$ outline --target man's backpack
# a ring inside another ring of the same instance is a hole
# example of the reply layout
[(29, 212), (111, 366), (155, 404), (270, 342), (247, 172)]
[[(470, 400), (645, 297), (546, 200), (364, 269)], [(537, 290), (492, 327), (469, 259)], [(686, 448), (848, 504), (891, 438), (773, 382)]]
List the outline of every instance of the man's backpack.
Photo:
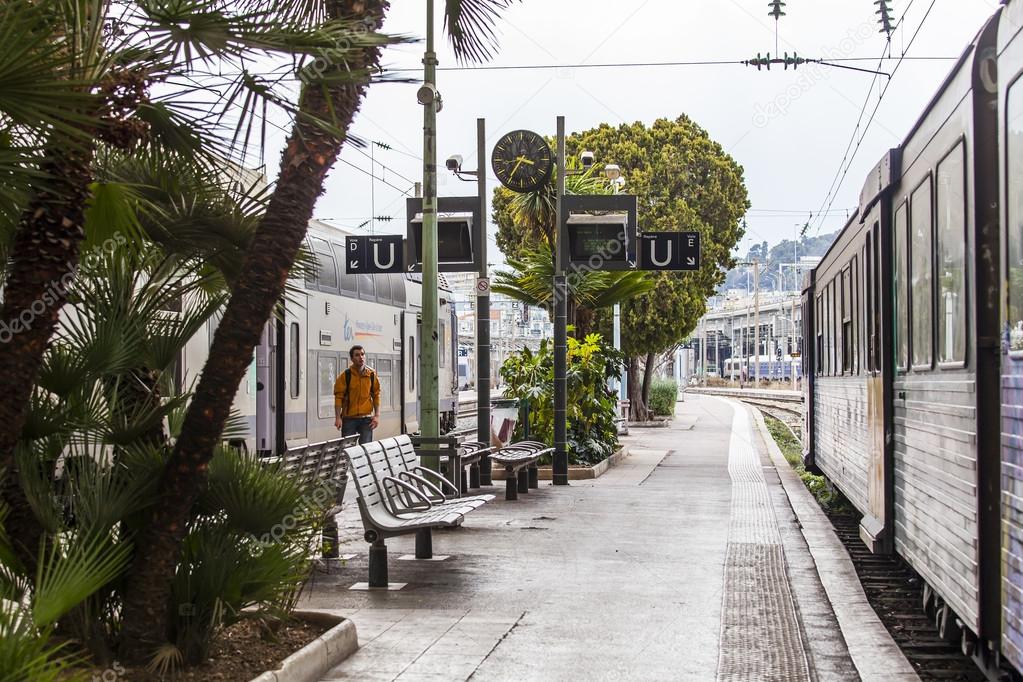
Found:
[[(351, 368), (350, 367), (345, 370), (346, 391), (345, 389), (345, 405), (350, 404), (350, 385), (352, 374)], [(372, 399), (372, 391), (374, 386), (374, 382), (378, 382), (375, 371), (371, 369), (371, 381), (370, 396)]]

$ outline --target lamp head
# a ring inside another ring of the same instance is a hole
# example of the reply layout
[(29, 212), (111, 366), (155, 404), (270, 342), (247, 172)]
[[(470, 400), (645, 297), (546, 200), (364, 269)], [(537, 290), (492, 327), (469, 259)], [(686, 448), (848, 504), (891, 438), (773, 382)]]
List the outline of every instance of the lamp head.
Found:
[(620, 167), (616, 164), (607, 164), (604, 168), (604, 173), (606, 178), (611, 181), (614, 182), (621, 178), (622, 174)]
[(591, 151), (583, 151), (580, 155), (580, 161), (583, 168), (588, 169), (593, 165), (594, 161), (594, 153)]

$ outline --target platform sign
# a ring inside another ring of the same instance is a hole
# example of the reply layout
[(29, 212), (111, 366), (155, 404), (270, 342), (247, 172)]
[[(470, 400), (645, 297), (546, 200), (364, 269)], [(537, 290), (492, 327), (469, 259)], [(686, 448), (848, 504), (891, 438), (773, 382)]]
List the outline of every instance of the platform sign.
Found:
[(701, 247), (700, 234), (696, 232), (644, 232), (640, 238), (639, 269), (655, 271), (695, 271), (700, 269), (701, 261)]
[(403, 239), (401, 235), (384, 235), (380, 236), (347, 236), (345, 261), (347, 274), (369, 274), (400, 273), (404, 271), (404, 252)]

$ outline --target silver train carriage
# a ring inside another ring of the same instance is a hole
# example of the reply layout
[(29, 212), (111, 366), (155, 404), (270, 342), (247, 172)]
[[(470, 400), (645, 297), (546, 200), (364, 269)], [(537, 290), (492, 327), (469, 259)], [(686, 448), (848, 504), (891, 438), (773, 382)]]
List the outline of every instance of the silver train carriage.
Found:
[(991, 17), (961, 57), (903, 143), (885, 155), (866, 180), (857, 209), (817, 268), (807, 276), (803, 293), (806, 372), (804, 387), (807, 409), (803, 456), (808, 466), (824, 474), (862, 514), (860, 537), (874, 552), (899, 554), (925, 581), (925, 606), (946, 638), (957, 641), (992, 676), (1000, 666), (1023, 670), (1021, 627), (1023, 576), (1023, 477), (1023, 314), (1013, 312), (1013, 285), (1020, 288), (1015, 310), (1023, 308), (1023, 85), (1013, 88), (1023, 71), (1023, 0), (1011, 0)]
[[(232, 442), (254, 453), (277, 454), (288, 448), (338, 437), (334, 424), (333, 387), (336, 377), (348, 367), (348, 349), (355, 344), (365, 347), (368, 365), (375, 369), (382, 385), (381, 423), (373, 435), (378, 438), (419, 431), (420, 395), (419, 359), (422, 286), (419, 274), (356, 275), (345, 272), (344, 243), (345, 231), (314, 219), (310, 225), (306, 244), (317, 260), (316, 276), (290, 282), (299, 292), (284, 303), (284, 319), (268, 322), (249, 369), (235, 397), (234, 409), (245, 421), (245, 434)], [(457, 322), (450, 292), (442, 279), (439, 285), (439, 392), (442, 432), (453, 428), (457, 419), (458, 398), (457, 371)], [(186, 347), (183, 366), (185, 384), (202, 370), (218, 319), (213, 319)]]

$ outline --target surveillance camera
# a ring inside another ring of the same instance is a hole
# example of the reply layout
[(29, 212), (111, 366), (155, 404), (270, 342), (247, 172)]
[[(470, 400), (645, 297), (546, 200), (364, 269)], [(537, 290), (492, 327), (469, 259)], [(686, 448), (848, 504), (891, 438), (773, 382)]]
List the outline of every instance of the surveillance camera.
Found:
[(583, 151), (580, 155), (580, 159), (581, 163), (584, 168), (588, 168), (592, 166), (594, 162), (594, 156), (593, 152), (589, 151)]
[(462, 156), (456, 154), (448, 157), (445, 163), (447, 169), (451, 171), (456, 172), (460, 170), (463, 161)]

